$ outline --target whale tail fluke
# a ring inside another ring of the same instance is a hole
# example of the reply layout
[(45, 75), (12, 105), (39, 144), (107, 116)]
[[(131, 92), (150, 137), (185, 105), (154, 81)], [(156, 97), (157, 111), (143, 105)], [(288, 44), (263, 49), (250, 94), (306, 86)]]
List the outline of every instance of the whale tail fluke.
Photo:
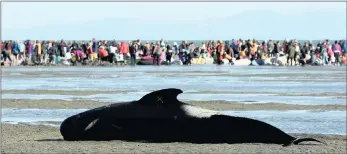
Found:
[(295, 140), (294, 139), (293, 144), (296, 145), (302, 142), (310, 141), (317, 142), (327, 145), (326, 143), (313, 138), (300, 138)]
[(322, 143), (322, 144), (327, 145), (326, 143), (313, 138), (299, 138), (294, 140), (288, 144), (283, 145), (283, 146), (296, 145), (297, 145), (302, 142), (310, 141)]

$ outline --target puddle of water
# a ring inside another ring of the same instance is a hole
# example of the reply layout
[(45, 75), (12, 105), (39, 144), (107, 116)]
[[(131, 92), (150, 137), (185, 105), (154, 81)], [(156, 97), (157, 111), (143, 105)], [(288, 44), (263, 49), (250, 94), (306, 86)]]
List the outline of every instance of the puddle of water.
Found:
[(82, 112), (86, 111), (88, 109), (23, 109), (7, 108), (3, 108), (2, 111), (2, 122), (7, 123), (27, 123), (44, 122), (48, 121), (55, 122), (61, 122), (66, 118), (72, 115)]
[[(346, 98), (327, 97), (307, 96), (280, 96), (272, 94), (184, 94), (184, 93), (178, 96), (178, 100), (187, 101), (191, 100), (194, 101), (235, 101), (247, 104), (258, 103), (267, 103), (272, 102), (288, 104), (311, 105), (333, 105), (331, 104), (346, 105)], [(68, 101), (77, 100), (90, 100), (104, 102), (122, 102), (127, 101), (138, 100), (150, 92), (129, 92), (126, 94), (97, 94), (84, 96), (68, 95), (42, 94), (2, 94), (2, 99), (29, 99), (36, 100), (45, 99), (64, 100)]]
[[(252, 118), (264, 121), (277, 127), (289, 133), (303, 133), (326, 134), (335, 134), (346, 135), (346, 111), (327, 111), (323, 112), (299, 111), (292, 111), (225, 111), (222, 113), (229, 115), (236, 116), (240, 116)], [(36, 125), (41, 124), (49, 125), (58, 127), (60, 122), (66, 118), (70, 116), (88, 110), (86, 109), (25, 109), (4, 108), (2, 111), (2, 123), (10, 123), (14, 124), (23, 123), (32, 124)]]
[(166, 88), (179, 88), (185, 91), (188, 90), (211, 91), (232, 91), (255, 92), (288, 92), (321, 93), (334, 91), (337, 92), (342, 92), (346, 91), (346, 81), (339, 79), (335, 81), (331, 81), (331, 79), (325, 79), (326, 81), (323, 79), (312, 79), (292, 81), (287, 81), (283, 82), (280, 80), (287, 80), (285, 79), (278, 79), (274, 77), (252, 79), (254, 77), (236, 77), (214, 76), (201, 76), (187, 77), (183, 76), (177, 77), (164, 77), (153, 75), (148, 75), (144, 77), (140, 75), (132, 76), (126, 76), (123, 74), (117, 74), (118, 78), (110, 77), (93, 77), (70, 77), (28, 78), (20, 78), (2, 77), (2, 90), (30, 90), (28, 89), (36, 90), (90, 90), (113, 91), (118, 90), (141, 91), (156, 90)]
[(286, 131), (292, 133), (305, 133), (328, 134), (335, 134), (346, 135), (346, 111), (334, 111), (316, 112), (301, 110), (293, 110), (289, 111), (225, 111), (225, 114), (236, 116), (240, 116), (252, 118), (260, 120), (268, 123)]

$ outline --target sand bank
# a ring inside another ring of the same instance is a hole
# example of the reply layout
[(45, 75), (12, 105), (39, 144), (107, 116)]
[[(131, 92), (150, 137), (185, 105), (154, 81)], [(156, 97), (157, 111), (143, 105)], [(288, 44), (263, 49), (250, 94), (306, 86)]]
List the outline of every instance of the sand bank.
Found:
[(93, 141), (73, 142), (63, 141), (58, 128), (46, 126), (38, 126), (19, 124), (21, 125), (2, 124), (2, 152), (5, 153), (346, 153), (346, 135), (323, 135), (293, 134), (294, 136), (307, 137), (314, 137), (327, 143), (328, 145), (317, 144), (308, 142), (302, 145), (298, 145), (286, 147), (282, 147), (281, 145), (269, 144), (206, 144), (176, 143), (144, 143), (136, 142), (114, 141), (105, 141), (99, 142)]

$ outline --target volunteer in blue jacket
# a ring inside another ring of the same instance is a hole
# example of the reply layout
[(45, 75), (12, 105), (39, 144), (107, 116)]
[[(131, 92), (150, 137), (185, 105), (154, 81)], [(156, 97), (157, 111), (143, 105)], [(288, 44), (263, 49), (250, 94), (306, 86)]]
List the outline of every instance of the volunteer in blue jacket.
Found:
[(20, 42), (17, 40), (12, 44), (12, 53), (14, 56), (14, 64), (16, 65), (20, 64), (18, 63), (19, 59), (19, 55), (20, 51), (18, 43)]

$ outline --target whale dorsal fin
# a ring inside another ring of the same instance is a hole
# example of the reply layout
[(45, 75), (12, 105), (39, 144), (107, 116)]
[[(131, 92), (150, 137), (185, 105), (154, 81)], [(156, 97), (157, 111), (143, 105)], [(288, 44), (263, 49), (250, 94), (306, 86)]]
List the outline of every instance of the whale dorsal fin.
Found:
[(179, 89), (171, 88), (167, 88), (169, 89), (163, 89), (149, 93), (142, 97), (138, 102), (140, 104), (149, 105), (166, 104), (174, 104), (179, 103), (177, 96), (182, 93), (183, 93), (183, 91)]

